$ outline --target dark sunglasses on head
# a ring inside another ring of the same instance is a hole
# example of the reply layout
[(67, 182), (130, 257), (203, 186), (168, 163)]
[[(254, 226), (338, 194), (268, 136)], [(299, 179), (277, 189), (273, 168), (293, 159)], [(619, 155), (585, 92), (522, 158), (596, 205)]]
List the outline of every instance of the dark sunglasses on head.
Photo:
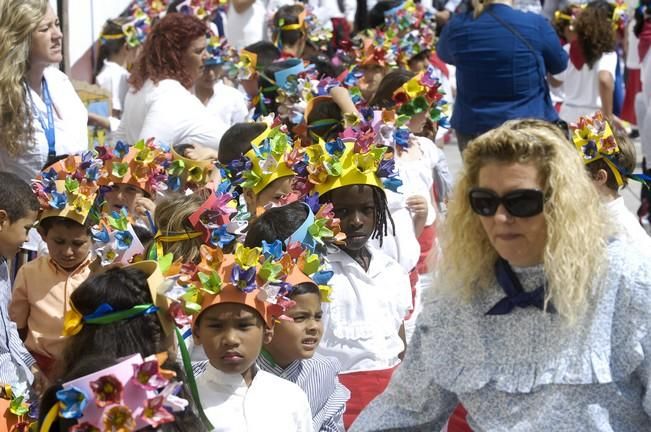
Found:
[(544, 195), (542, 191), (531, 189), (519, 189), (510, 192), (501, 197), (491, 190), (483, 188), (472, 188), (469, 193), (469, 200), (472, 210), (481, 216), (494, 216), (500, 204), (502, 204), (510, 215), (523, 218), (535, 216), (543, 211)]

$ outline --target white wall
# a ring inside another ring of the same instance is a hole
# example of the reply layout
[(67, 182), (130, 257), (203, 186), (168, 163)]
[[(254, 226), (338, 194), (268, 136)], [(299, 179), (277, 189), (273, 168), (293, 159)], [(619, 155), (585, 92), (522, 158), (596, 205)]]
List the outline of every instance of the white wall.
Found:
[[(96, 55), (96, 44), (106, 19), (117, 17), (132, 2), (128, 0), (64, 0), (65, 22), (64, 37), (66, 41), (65, 71), (73, 79), (79, 80), (92, 81), (92, 54)], [(56, 9), (56, 0), (51, 1)]]

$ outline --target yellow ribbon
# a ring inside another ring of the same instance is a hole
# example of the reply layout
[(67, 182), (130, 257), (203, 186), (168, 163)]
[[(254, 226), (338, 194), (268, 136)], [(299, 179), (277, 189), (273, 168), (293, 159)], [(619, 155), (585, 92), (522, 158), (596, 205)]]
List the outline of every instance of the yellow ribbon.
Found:
[(155, 245), (156, 249), (157, 257), (162, 257), (164, 254), (163, 247), (163, 243), (166, 243), (180, 241), (189, 240), (197, 238), (203, 235), (203, 232), (194, 231), (171, 235), (167, 235), (163, 236), (159, 230), (155, 237)]
[(59, 407), (59, 403), (56, 403), (49, 411), (42, 424), (39, 432), (49, 432), (51, 427), (58, 417), (60, 408)]
[(63, 336), (71, 336), (75, 335), (79, 333), (83, 327), (83, 315), (79, 312), (71, 301), (69, 301), (70, 308), (65, 314), (64, 319), (63, 332)]

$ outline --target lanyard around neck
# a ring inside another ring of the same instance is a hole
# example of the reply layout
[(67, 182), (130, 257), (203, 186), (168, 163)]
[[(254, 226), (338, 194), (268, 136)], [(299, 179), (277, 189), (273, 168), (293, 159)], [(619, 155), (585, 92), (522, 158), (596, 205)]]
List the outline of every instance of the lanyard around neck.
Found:
[(45, 118), (34, 102), (34, 101), (31, 95), (31, 90), (29, 93), (33, 109), (36, 113), (40, 124), (44, 131), (48, 146), (48, 159), (52, 159), (56, 156), (55, 141), (55, 127), (53, 111), (53, 106), (47, 82), (44, 77), (41, 82), (41, 86), (43, 101), (46, 107), (47, 118)]

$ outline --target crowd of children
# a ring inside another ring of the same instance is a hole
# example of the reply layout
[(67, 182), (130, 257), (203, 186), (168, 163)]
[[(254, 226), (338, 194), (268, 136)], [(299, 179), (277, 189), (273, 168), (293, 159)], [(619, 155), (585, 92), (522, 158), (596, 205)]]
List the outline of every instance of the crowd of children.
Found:
[[(100, 36), (96, 83), (110, 92), (113, 111), (87, 152), (50, 159), (30, 185), (18, 176), (0, 171), (0, 310), (5, 342), (0, 343), (0, 403), (11, 431), (26, 430), (33, 422), (40, 431), (150, 430), (199, 431), (345, 431), (367, 405), (386, 389), (408, 348), (441, 254), (438, 233), (453, 183), (441, 145), (447, 140), (449, 104), (453, 101), (451, 71), (434, 53), (439, 15), (412, 1), (381, 1), (371, 9), (378, 26), (351, 35), (348, 23), (336, 13), (330, 24), (318, 21), (327, 6), (301, 3), (282, 5), (268, 19), (269, 41), (256, 41), (236, 51), (242, 40), (225, 41), (215, 23), (227, 18), (218, 2), (135, 1), (123, 16), (107, 21)], [(650, 240), (618, 194), (629, 178), (646, 181), (647, 175), (632, 175), (636, 166), (635, 149), (618, 126), (612, 101), (613, 87), (598, 86), (605, 70), (615, 69), (613, 10), (575, 6), (555, 16), (574, 66), (549, 80), (563, 90), (562, 117), (573, 123), (572, 139), (612, 218), (635, 247), (648, 250)], [(33, 227), (41, 237), (41, 254), (12, 274), (8, 265)], [(647, 10), (638, 9), (642, 91), (646, 89)], [(447, 426), (449, 431), (467, 431), (463, 408), (459, 406)], [(585, 26), (599, 27), (603, 33), (593, 34)], [(205, 127), (200, 139), (191, 133)], [(157, 129), (166, 136), (150, 136)]]

